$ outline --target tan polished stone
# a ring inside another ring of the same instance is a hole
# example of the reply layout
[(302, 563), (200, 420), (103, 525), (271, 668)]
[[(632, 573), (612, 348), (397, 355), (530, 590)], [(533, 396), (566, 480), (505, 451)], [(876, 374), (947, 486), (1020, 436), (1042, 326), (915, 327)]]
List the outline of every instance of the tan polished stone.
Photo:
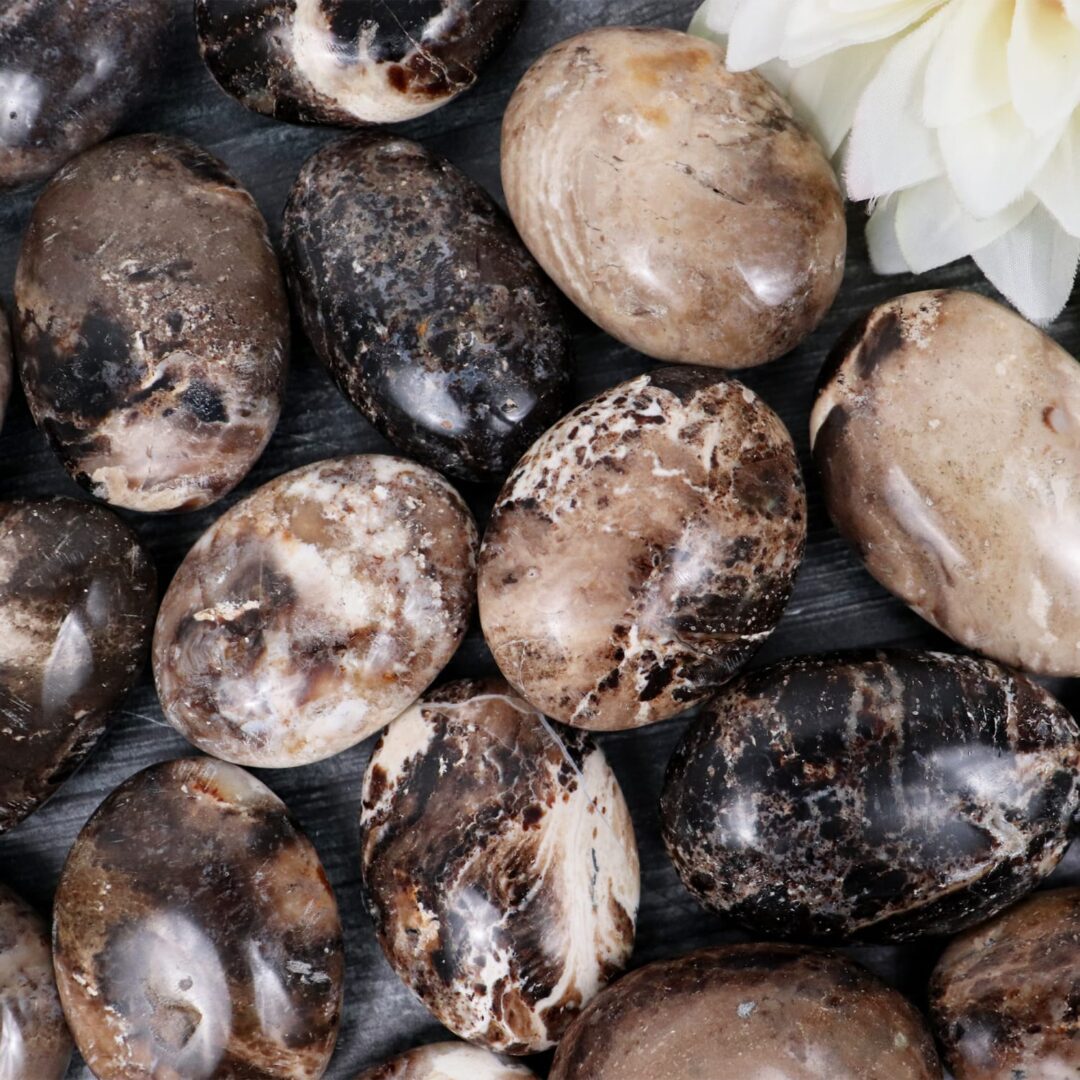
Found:
[(1040, 673), (1080, 675), (1080, 505), (1080, 365), (1046, 335), (1003, 306), (975, 294), (948, 290), (905, 295), (876, 308), (841, 340), (824, 372), (811, 416), (812, 453), (822, 473), (829, 511), (838, 528), (857, 548), (871, 574), (918, 613), (961, 644), (1009, 664)]
[(734, 369), (763, 363), (789, 351), (813, 330), (834, 300), (843, 272), (846, 238), (842, 198), (834, 174), (820, 147), (796, 122), (787, 103), (756, 73), (728, 73), (721, 47), (667, 28), (603, 27), (580, 34), (549, 49), (526, 73), (506, 109), (502, 133), (502, 180), (510, 212), (524, 240), (549, 275), (587, 315), (619, 340), (657, 359)]

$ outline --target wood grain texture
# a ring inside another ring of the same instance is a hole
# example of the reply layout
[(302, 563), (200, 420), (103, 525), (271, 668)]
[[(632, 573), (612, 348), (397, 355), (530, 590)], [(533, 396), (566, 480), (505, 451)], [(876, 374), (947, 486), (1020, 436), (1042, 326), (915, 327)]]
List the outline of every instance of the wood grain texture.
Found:
[[(960, 286), (991, 292), (969, 260), (918, 279), (877, 277), (870, 270), (862, 237), (864, 207), (849, 208), (851, 239), (847, 274), (837, 302), (817, 333), (791, 354), (744, 377), (779, 412), (794, 436), (807, 480), (811, 527), (806, 557), (788, 612), (754, 664), (786, 655), (862, 645), (895, 644), (949, 647), (943, 638), (872, 581), (826, 518), (819, 482), (809, 462), (807, 429), (813, 384), (826, 353), (849, 322), (877, 302), (915, 287)], [(343, 1028), (329, 1078), (346, 1080), (363, 1068), (418, 1043), (446, 1037), (445, 1032), (401, 984), (383, 958), (360, 902), (358, 821), (361, 780), (373, 739), (332, 759), (294, 770), (262, 771), (259, 775), (283, 798), (318, 849), (341, 904), (346, 939), (348, 973)], [(308, 155), (339, 132), (281, 124), (250, 113), (219, 91), (199, 59), (186, 0), (177, 0), (178, 24), (160, 87), (124, 130), (157, 130), (190, 137), (221, 157), (255, 196), (278, 242), (281, 212), (291, 183)], [(500, 116), (517, 79), (543, 48), (590, 26), (619, 23), (686, 27), (695, 0), (531, 0), (521, 28), (507, 51), (493, 63), (475, 89), (445, 108), (399, 129), (450, 158), (500, 200), (498, 153)], [(162, 719), (148, 671), (124, 704), (104, 742), (82, 771), (44, 808), (0, 840), (0, 878), (46, 912), (65, 856), (86, 817), (121, 780), (150, 763), (181, 755), (190, 748)], [(293, 366), (282, 420), (269, 446), (247, 479), (228, 499), (204, 511), (164, 519), (126, 515), (157, 562), (162, 590), (190, 545), (227, 506), (286, 469), (337, 454), (387, 449), (387, 445), (337, 391), (294, 325)], [(702, 910), (681, 886), (661, 846), (656, 810), (663, 769), (686, 720), (600, 737), (629, 799), (642, 853), (643, 895), (634, 965), (741, 936)], [(33, 426), (25, 402), (17, 390), (0, 442), (0, 499), (46, 494), (80, 495)], [(651, 361), (612, 340), (575, 312), (568, 312), (575, 335), (575, 402), (651, 366)], [(932, 945), (850, 950), (922, 1004), (926, 978), (941, 948)], [(9, 307), (19, 244), (37, 190), (0, 196), (0, 296)], [(492, 662), (475, 624), (446, 674), (455, 677), (492, 673)], [(1050, 331), (1071, 353), (1080, 352), (1080, 316), (1074, 303)], [(475, 487), (464, 492), (483, 521), (495, 490)], [(1080, 853), (1075, 851), (1051, 881), (1080, 883)], [(1080, 706), (1080, 682), (1049, 684), (1075, 712)], [(88, 1080), (90, 1072), (76, 1061), (69, 1077)]]

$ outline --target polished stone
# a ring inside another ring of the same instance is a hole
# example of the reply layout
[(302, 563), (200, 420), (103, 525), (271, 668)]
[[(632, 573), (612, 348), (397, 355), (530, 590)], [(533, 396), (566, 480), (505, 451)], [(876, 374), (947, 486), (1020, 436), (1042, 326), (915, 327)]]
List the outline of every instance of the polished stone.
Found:
[(428, 687), (452, 656), (465, 634), (473, 603), (477, 535), (472, 516), (454, 489), (436, 472), (399, 458), (367, 455), (321, 461), (278, 477), (232, 507), (201, 536), (178, 570), (162, 602), (154, 637), (154, 673), (165, 717), (198, 748), (226, 760), (261, 767), (286, 767), (320, 760), (354, 745), (391, 721)]
[(824, 1080), (940, 1080), (942, 1074), (932, 1040), (918, 1012), (902, 996), (842, 955), (774, 944), (743, 944), (700, 950), (676, 959), (652, 963), (625, 977), (600, 995), (567, 1032), (556, 1053), (549, 1080)]
[(87, 757), (106, 728), (111, 713), (136, 680), (147, 656), (157, 599), (156, 572), (133, 532), (105, 508), (67, 498), (0, 503), (0, 833), (15, 825), (45, 801)]
[(1048, 1080), (1067, 1080), (1080, 1075), (1080, 887), (1041, 891), (996, 918), (961, 935), (946, 950), (935, 969), (930, 986), (930, 1013), (947, 1063), (955, 1080), (1014, 1080), (1018, 1077)]
[(570, 344), (557, 295), (492, 199), (454, 166), (417, 143), (382, 133), (360, 135), (325, 146), (302, 168), (286, 207), (284, 231), (291, 289), (310, 340), (348, 398), (402, 451), (452, 476), (471, 481), (502, 480), (532, 441), (563, 414), (569, 380)]
[(119, 507), (144, 511), (187, 510), (204, 506), (223, 496), (243, 478), (268, 441), (280, 412), (288, 350), (288, 304), (265, 224), (253, 200), (216, 159), (188, 141), (162, 135), (138, 135), (112, 141), (75, 159), (54, 178), (37, 201), (23, 244), (16, 277), (16, 346), (23, 384), (32, 413), (70, 473), (96, 496)]
[(658, 359), (733, 369), (764, 363), (791, 350), (816, 327), (834, 300), (843, 274), (846, 234), (842, 196), (831, 168), (818, 144), (797, 124), (787, 103), (757, 73), (729, 73), (719, 46), (670, 29), (605, 27), (586, 31), (548, 50), (525, 74), (506, 109), (502, 131), (502, 179), (510, 212), (526, 244), (556, 283), (590, 318), (625, 344)]
[(499, 679), (456, 682), (437, 687), (387, 728), (371, 757), (364, 783), (361, 825), (362, 866), (366, 897), (379, 939), (392, 967), (448, 1029), (474, 1043), (515, 1054), (541, 1051), (555, 1044), (575, 1015), (630, 960), (640, 891), (638, 857), (631, 819), (619, 785), (601, 750), (583, 732), (555, 728)]
[(1071, 555), (1080, 531), (1080, 365), (1049, 337), (1005, 307), (973, 293), (947, 290), (904, 295), (877, 307), (843, 337), (824, 371), (810, 421), (814, 457), (822, 473), (829, 512), (840, 531), (855, 545), (873, 577), (957, 642), (1001, 661), (1039, 673), (1080, 676), (1080, 562)]
[(1045, 690), (988, 660), (935, 653), (886, 651), (790, 659), (738, 679), (712, 701), (684, 736), (669, 765), (660, 807), (665, 844), (686, 887), (708, 908), (772, 937), (894, 941), (959, 932), (1016, 902), (1051, 873), (1069, 845), (1072, 816), (1080, 809), (1080, 727)]
[(457, 1042), (445, 1042), (422, 1047), (406, 1052), (383, 1064), (367, 1070), (358, 1075), (354, 1080), (524, 1080), (535, 1079), (535, 1074), (524, 1066), (480, 1048)]
[(74, 155), (102, 140), (114, 129), (153, 82), (160, 63), (174, 5), (168, 0), (7, 0), (0, 8), (0, 191), (47, 178)]
[(504, 676), (533, 704), (557, 720), (592, 729), (630, 728), (668, 718), (706, 697), (750, 657), (775, 626), (789, 597), (805, 541), (805, 500), (799, 467), (789, 434), (773, 411), (744, 385), (705, 369), (661, 368), (610, 389), (574, 410), (537, 441), (508, 479), (494, 509), (480, 556), (479, 603), (484, 635)]
[(201, 757), (156, 764), (132, 776), (105, 800), (80, 833), (65, 863), (54, 905), (55, 964), (62, 1005), (80, 1052), (98, 1080), (137, 1080), (151, 1077), (193, 1080), (312, 1080), (323, 1075), (336, 1041), (342, 1001), (344, 959), (337, 905), (313, 845), (293, 824), (283, 803), (262, 783), (238, 767)]
[(476, 83), (482, 66), (506, 44), (518, 21), (523, 0), (410, 0), (406, 3), (377, 0), (195, 0), (195, 16), (202, 55), (219, 85), (248, 108), (283, 120), (352, 125), (399, 122), (421, 116), (449, 102)]
[(0, 429), (2, 429), (5, 413), (10, 397), (13, 379), (13, 367), (11, 339), (7, 315), (4, 309), (0, 304)]

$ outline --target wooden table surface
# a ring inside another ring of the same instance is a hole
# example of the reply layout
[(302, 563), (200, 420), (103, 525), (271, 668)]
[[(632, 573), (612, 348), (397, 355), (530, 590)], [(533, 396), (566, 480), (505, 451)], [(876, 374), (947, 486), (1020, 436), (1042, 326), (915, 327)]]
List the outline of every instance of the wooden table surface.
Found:
[[(809, 544), (793, 598), (777, 631), (758, 654), (755, 666), (786, 655), (860, 646), (895, 644), (952, 648), (950, 643), (872, 581), (826, 517), (819, 480), (809, 460), (807, 426), (813, 384), (824, 357), (844, 328), (871, 305), (913, 288), (952, 285), (992, 292), (969, 260), (919, 278), (880, 278), (870, 269), (862, 236), (865, 207), (851, 206), (848, 268), (837, 303), (816, 333), (792, 354), (743, 376), (777, 411), (793, 434), (806, 475), (809, 499)], [(347, 983), (340, 1041), (327, 1076), (338, 1080), (418, 1043), (448, 1036), (399, 981), (382, 956), (360, 898), (358, 855), (359, 792), (373, 738), (330, 760), (291, 770), (263, 770), (259, 775), (282, 797), (317, 847), (340, 902), (346, 937)], [(278, 241), (283, 203), (300, 165), (316, 148), (339, 134), (331, 128), (289, 126), (250, 113), (217, 88), (198, 57), (187, 0), (178, 0), (178, 21), (160, 86), (123, 129), (187, 135), (221, 157), (254, 195)], [(505, 103), (525, 68), (546, 47), (588, 27), (609, 24), (654, 24), (683, 29), (693, 13), (694, 0), (530, 0), (523, 23), (508, 50), (487, 69), (475, 90), (443, 109), (399, 129), (449, 157), (499, 199), (499, 127)], [(67, 851), (88, 815), (119, 782), (150, 763), (182, 755), (192, 748), (163, 721), (148, 670), (117, 713), (110, 732), (82, 770), (43, 808), (0, 840), (0, 878), (46, 912)], [(233, 495), (205, 511), (167, 518), (125, 514), (156, 561), (162, 589), (191, 544), (225, 508), (273, 477), (294, 467), (336, 454), (386, 450), (388, 446), (338, 393), (294, 323), (293, 363), (283, 415), (269, 448)], [(630, 802), (642, 858), (642, 897), (634, 965), (742, 936), (721, 920), (703, 912), (681, 886), (661, 846), (656, 809), (664, 766), (687, 721), (678, 719), (642, 730), (600, 736)], [(0, 441), (0, 499), (51, 494), (80, 495), (34, 428), (20, 391), (16, 391)], [(651, 361), (609, 338), (567, 305), (576, 343), (575, 401), (653, 366)], [(849, 951), (921, 1002), (925, 980), (941, 946), (932, 942), (900, 948), (858, 948)], [(0, 296), (9, 307), (19, 246), (37, 189), (0, 196)], [(476, 622), (446, 674), (458, 677), (495, 671)], [(1080, 321), (1075, 303), (1050, 331), (1073, 354), (1080, 350)], [(1051, 881), (1080, 883), (1080, 844)], [(483, 523), (496, 491), (475, 488), (464, 492)], [(1075, 712), (1080, 703), (1077, 681), (1049, 684)], [(69, 1078), (90, 1079), (90, 1073), (76, 1057)], [(547, 1057), (532, 1061), (542, 1075)]]

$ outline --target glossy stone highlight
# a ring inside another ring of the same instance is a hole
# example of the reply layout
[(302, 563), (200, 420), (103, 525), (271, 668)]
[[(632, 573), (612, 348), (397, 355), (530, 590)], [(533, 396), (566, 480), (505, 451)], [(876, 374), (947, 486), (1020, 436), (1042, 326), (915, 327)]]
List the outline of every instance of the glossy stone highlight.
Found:
[(74, 499), (0, 502), (0, 834), (15, 825), (45, 801), (87, 757), (104, 731), (111, 711), (136, 680), (146, 659), (157, 598), (155, 569), (133, 533), (108, 510)]
[(284, 120), (352, 125), (399, 122), (421, 116), (449, 102), (476, 83), (480, 68), (504, 46), (516, 25), (523, 0), (411, 0), (406, 4), (372, 0), (195, 0), (195, 17), (202, 57), (223, 89), (250, 109)]
[(455, 167), (415, 142), (385, 134), (367, 134), (333, 143), (316, 153), (301, 170), (286, 208), (284, 231), (292, 287), (307, 334), (344, 393), (384, 435), (405, 452), (450, 475), (472, 481), (502, 479), (533, 440), (561, 415), (569, 380), (570, 344), (555, 292), (490, 196)]
[(179, 568), (162, 603), (154, 638), (154, 672), (165, 717), (198, 748), (224, 759), (261, 767), (286, 767), (319, 760), (352, 746), (388, 723), (422, 693), (453, 655), (466, 630), (473, 603), (477, 534), (471, 515), (457, 493), (437, 473), (403, 459), (370, 455), (321, 461), (280, 476), (235, 505), (204, 533)]
[(218, 1080), (306, 1080), (323, 1076), (337, 1037), (344, 971), (341, 930), (336, 903), (313, 845), (292, 823), (282, 802), (264, 785), (239, 767), (194, 757), (154, 765), (128, 779), (105, 800), (81, 832), (68, 857), (56, 894), (54, 913), (55, 964), (61, 1000), (79, 1050), (99, 1080), (140, 1080), (147, 1077), (214, 1078)]
[(669, 29), (605, 26), (584, 32), (550, 49), (527, 71), (507, 107), (502, 126), (502, 178), (510, 213), (526, 244), (559, 287), (594, 321), (625, 344), (658, 359), (732, 369), (761, 364), (791, 350), (815, 328), (834, 300), (843, 274), (846, 238), (842, 196), (831, 168), (818, 144), (797, 124), (787, 103), (756, 73), (728, 73), (719, 46)]
[(72, 1042), (62, 1014), (53, 971), (51, 942), (45, 921), (6, 886), (0, 885), (0, 1080), (64, 1080), (72, 1052)]
[(822, 473), (829, 512), (838, 528), (855, 545), (872, 575), (929, 621), (963, 645), (1033, 672), (1080, 675), (1080, 564), (1071, 556), (1080, 527), (1080, 366), (1049, 337), (1006, 308), (976, 294), (947, 290), (906, 295), (877, 307), (841, 340), (824, 370), (810, 422), (814, 457)]
[(773, 411), (744, 385), (703, 369), (661, 368), (612, 388), (574, 410), (537, 441), (505, 483), (484, 538), (479, 575), (479, 607), (485, 637), (503, 674), (533, 705), (562, 722), (598, 730), (629, 728), (668, 718), (707, 696), (749, 658), (777, 623), (790, 594), (805, 540), (805, 497), (791, 437)]
[(743, 944), (700, 950), (676, 959), (650, 964), (627, 975), (599, 996), (567, 1032), (556, 1053), (549, 1080), (655, 1080), (662, 1078), (774, 1078), (787, 1080), (939, 1080), (942, 1075), (932, 1041), (917, 1011), (899, 994), (842, 955), (775, 944)]
[(930, 989), (931, 1015), (944, 1055), (955, 1080), (1014, 1080), (1019, 1077), (1065, 1080), (1080, 1073), (1080, 1020), (1077, 1005), (1080, 1000), (1080, 887), (1041, 891), (989, 922), (964, 933), (947, 948), (934, 971)]
[(1069, 844), (1072, 815), (1080, 808), (1080, 728), (1064, 709), (1036, 684), (989, 661), (946, 654), (887, 651), (791, 659), (738, 679), (708, 705), (675, 749), (660, 802), (665, 844), (685, 885), (705, 906), (767, 935), (843, 940), (901, 941), (928, 934), (950, 934), (983, 921), (1024, 896), (1053, 870)]
[(12, 387), (13, 377), (12, 349), (7, 314), (0, 304), (0, 429), (2, 429), (4, 418)]
[(493, 1054), (481, 1048), (458, 1042), (446, 1042), (420, 1047), (409, 1051), (381, 1065), (365, 1071), (358, 1075), (354, 1080), (522, 1080), (535, 1079), (535, 1074), (524, 1066)]
[(0, 191), (47, 178), (74, 155), (102, 140), (116, 127), (155, 78), (174, 5), (163, 0), (7, 0), (0, 10)]
[(624, 968), (632, 951), (639, 894), (639, 868), (633, 829), (622, 792), (602, 752), (583, 733), (555, 728), (500, 680), (454, 682), (435, 689), (388, 727), (371, 757), (364, 784), (361, 826), (362, 864), (366, 896), (384, 952), (394, 969), (447, 1028), (475, 1043), (514, 1054), (537, 1052), (555, 1044), (574, 1016), (601, 987)]
[(15, 331), (23, 384), (31, 411), (69, 472), (97, 497), (121, 507), (149, 512), (194, 509), (216, 501), (243, 478), (269, 439), (280, 412), (288, 349), (288, 304), (263, 220), (254, 202), (217, 160), (190, 142), (163, 135), (140, 135), (113, 141), (74, 160), (47, 187), (36, 204), (24, 241), (17, 271)]

